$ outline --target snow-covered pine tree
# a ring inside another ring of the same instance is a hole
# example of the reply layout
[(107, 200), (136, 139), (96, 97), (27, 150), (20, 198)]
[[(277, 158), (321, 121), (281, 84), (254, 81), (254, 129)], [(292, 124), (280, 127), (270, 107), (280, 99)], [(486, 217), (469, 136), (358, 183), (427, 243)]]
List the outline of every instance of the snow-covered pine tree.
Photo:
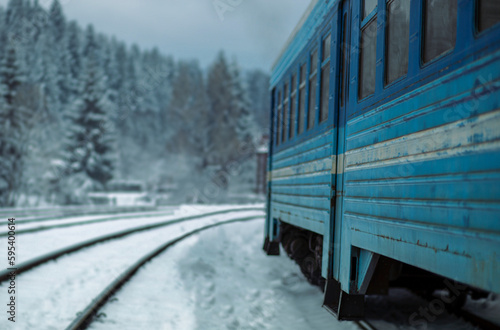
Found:
[(25, 153), (25, 139), (26, 127), (29, 116), (25, 108), (16, 104), (17, 100), (16, 97), (19, 89), (23, 82), (23, 77), (19, 62), (19, 55), (14, 45), (10, 44), (7, 48), (0, 66), (0, 164), (0, 205), (7, 206), (11, 206), (15, 205), (16, 199), (22, 180), (23, 160)]
[(80, 29), (75, 21), (71, 21), (67, 26), (66, 37), (66, 47), (68, 54), (69, 67), (70, 73), (68, 79), (67, 85), (69, 89), (68, 101), (69, 103), (73, 102), (79, 91), (79, 83), (80, 75), (82, 68), (82, 58), (81, 33)]
[(82, 80), (81, 98), (75, 102), (75, 111), (72, 116), (65, 156), (65, 161), (70, 184), (75, 183), (78, 187), (70, 187), (78, 192), (82, 189), (101, 189), (113, 178), (115, 163), (113, 126), (109, 119), (109, 111), (111, 106), (104, 86), (105, 80), (98, 62), (94, 30), (90, 26), (86, 32), (86, 51), (85, 68)]
[(238, 149), (234, 150), (234, 160), (237, 165), (238, 175), (233, 177), (231, 184), (231, 188), (235, 188), (240, 191), (252, 191), (254, 187), (256, 166), (255, 155), (256, 140), (257, 131), (254, 113), (251, 111), (251, 107), (248, 95), (248, 90), (246, 83), (243, 79), (237, 61), (233, 60), (231, 67), (233, 102), (233, 119), (239, 143)]
[(209, 164), (214, 165), (223, 166), (231, 160), (234, 155), (234, 150), (238, 149), (239, 142), (233, 118), (233, 105), (232, 76), (224, 53), (220, 52), (212, 66), (209, 68), (207, 82), (207, 93), (211, 110), (209, 133), (208, 137), (210, 146), (210, 155)]
[(246, 76), (248, 94), (252, 111), (259, 130), (264, 134), (268, 134), (270, 115), (269, 108), (270, 110), (270, 99), (269, 84), (270, 78), (268, 74), (260, 70), (251, 70)]
[(0, 7), (0, 61), (2, 55), (5, 51), (4, 52), (4, 47), (6, 44), (7, 37), (6, 28), (6, 15), (5, 11), (3, 7)]
[(167, 152), (174, 154), (181, 154), (188, 155), (192, 157), (198, 157), (203, 160), (206, 152), (206, 147), (205, 143), (207, 132), (206, 132), (208, 109), (203, 74), (197, 62), (190, 62), (180, 61), (177, 65), (177, 67), (172, 89), (172, 96), (170, 104), (170, 116), (169, 121), (174, 124), (169, 128), (170, 137), (167, 146)]
[(57, 44), (62, 44), (63, 40), (65, 36), (66, 28), (66, 20), (60, 3), (58, 0), (54, 0), (51, 5), (48, 13), (50, 19), (52, 34)]
[(248, 96), (247, 87), (241, 75), (240, 69), (236, 60), (233, 60), (231, 67), (232, 89), (233, 97), (233, 106), (232, 106), (235, 122), (236, 132), (237, 132), (240, 143), (245, 144), (252, 144), (256, 129), (255, 124), (255, 118), (251, 110), (250, 102)]
[(38, 55), (31, 67), (30, 74), (32, 82), (37, 84), (42, 92), (43, 100), (40, 101), (48, 115), (49, 120), (57, 125), (61, 125), (62, 117), (60, 109), (61, 109), (61, 101), (59, 83), (61, 77), (59, 76), (58, 63), (52, 59), (58, 55), (52, 35), (45, 29), (40, 35), (34, 48), (35, 53)]

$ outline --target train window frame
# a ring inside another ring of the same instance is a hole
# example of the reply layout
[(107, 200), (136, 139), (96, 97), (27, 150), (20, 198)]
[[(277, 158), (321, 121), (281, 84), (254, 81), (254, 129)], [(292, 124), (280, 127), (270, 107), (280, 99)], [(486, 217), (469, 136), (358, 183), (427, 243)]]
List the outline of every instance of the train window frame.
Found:
[[(370, 14), (367, 15), (360, 23), (359, 31), (358, 50), (358, 79), (357, 96), (358, 102), (362, 102), (367, 99), (372, 97), (376, 94), (377, 76), (377, 45), (379, 41), (378, 38), (378, 16), (379, 7), (377, 2), (377, 4)], [(375, 50), (374, 54), (375, 60), (375, 64), (373, 68), (374, 72), (373, 77), (373, 91), (366, 95), (361, 95), (363, 78), (362, 73), (363, 49), (361, 46), (363, 43), (363, 32), (370, 27), (371, 24), (375, 24), (375, 31), (374, 35), (375, 39), (374, 44)], [(360, 11), (360, 17), (362, 17), (365, 9), (365, 1), (363, 1), (359, 9)]]
[[(307, 78), (308, 82), (307, 95), (307, 107), (306, 114), (307, 121), (306, 130), (312, 130), (315, 126), (315, 122), (317, 118), (316, 111), (317, 113), (318, 103), (317, 105), (318, 87), (319, 60), (319, 50), (316, 46), (309, 54), (309, 68)], [(314, 56), (316, 61), (316, 67), (313, 71), (313, 60)], [(313, 86), (314, 86), (314, 95), (311, 95)], [(313, 104), (314, 101), (314, 107), (311, 107)]]
[(308, 69), (307, 62), (305, 61), (299, 65), (298, 82), (298, 109), (297, 136), (303, 134), (306, 130), (306, 121), (308, 97), (307, 93), (308, 93), (307, 87), (308, 81)]
[(297, 134), (296, 135), (297, 127), (297, 117), (298, 107), (297, 103), (298, 85), (298, 74), (295, 70), (294, 74), (293, 72), (291, 78), (291, 82), (290, 89), (291, 87), (290, 100), (290, 121), (289, 136), (289, 140), (292, 140)]
[[(389, 48), (390, 44), (389, 31), (390, 26), (389, 22), (389, 11), (390, 5), (399, 0), (385, 0), (385, 8), (383, 8), (385, 15), (384, 38), (384, 57), (383, 78), (384, 88), (387, 88), (407, 78), (409, 73), (410, 67), (410, 50), (411, 23), (412, 19), (411, 14), (411, 2), (408, 7), (409, 13), (408, 29), (407, 44), (407, 57), (406, 72), (398, 77), (390, 81), (388, 80), (389, 76), (389, 67), (390, 63), (389, 56)], [(403, 1), (408, 1), (406, 0), (400, 0)]]
[[(328, 121), (329, 113), (330, 97), (331, 73), (330, 75), (331, 67), (331, 55), (332, 39), (332, 35), (330, 31), (322, 37), (321, 42), (321, 61), (319, 73), (320, 74), (319, 81), (320, 81), (319, 88), (319, 114), (318, 116), (319, 124), (322, 124)], [(325, 90), (324, 87), (324, 78), (325, 72), (328, 76), (328, 88)], [(329, 45), (328, 54), (325, 53), (325, 46), (328, 39), (330, 40)], [(327, 103), (325, 109), (324, 98), (324, 93), (327, 92)], [(328, 65), (328, 69), (326, 72), (324, 71)], [(321, 117), (326, 114), (326, 117)]]
[(457, 2), (456, 24), (455, 27), (455, 40), (452, 48), (445, 51), (431, 59), (425, 62), (426, 38), (426, 19), (427, 9), (426, 11), (427, 0), (423, 0), (420, 5), (421, 5), (421, 11), (420, 38), (420, 43), (421, 47), (420, 52), (420, 58), (421, 68), (432, 64), (442, 59), (455, 52), (457, 48), (457, 43), (459, 30), (458, 29), (459, 19), (459, 15), (460, 9)]
[(282, 136), (281, 142), (282, 144), (286, 142), (288, 139), (287, 140), (288, 134), (288, 120), (289, 122), (288, 113), (288, 109), (290, 98), (289, 81), (285, 80), (283, 87), (283, 98), (282, 119), (282, 125), (281, 138)]
[(482, 30), (480, 30), (479, 21), (480, 23), (480, 12), (479, 1), (482, 1), (480, 0), (474, 0), (474, 33), (476, 37), (480, 37), (486, 34), (490, 31), (500, 28), (500, 21), (497, 23), (489, 27)]

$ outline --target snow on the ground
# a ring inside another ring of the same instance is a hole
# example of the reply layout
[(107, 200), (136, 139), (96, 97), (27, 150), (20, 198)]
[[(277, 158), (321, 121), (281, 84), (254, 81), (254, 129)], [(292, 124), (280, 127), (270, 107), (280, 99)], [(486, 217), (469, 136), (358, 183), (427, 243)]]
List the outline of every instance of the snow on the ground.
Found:
[(177, 329), (182, 330), (198, 329), (202, 330), (217, 329), (284, 329), (288, 330), (317, 329), (359, 329), (351, 322), (339, 322), (325, 310), (321, 308), (323, 295), (319, 288), (309, 285), (294, 262), (285, 256), (267, 257), (262, 250), (263, 221), (254, 221), (249, 223), (233, 224), (209, 230), (185, 242), (180, 243), (151, 261), (132, 278), (100, 312), (106, 314), (91, 325), (91, 329)]
[[(112, 214), (103, 214), (88, 216), (76, 216), (68, 217), (63, 219), (51, 220), (42, 220), (34, 222), (25, 223), (17, 222), (16, 227), (17, 230), (23, 230), (36, 228), (48, 226), (68, 224), (73, 223), (83, 223), (88, 221), (97, 220), (101, 219), (118, 220), (124, 217), (136, 217), (140, 218), (145, 217), (172, 215), (174, 212), (174, 208), (169, 210), (158, 211), (150, 212), (132, 212)], [(7, 226), (0, 228), (0, 233), (5, 233), (9, 231)]]
[(467, 302), (464, 308), (469, 311), (478, 315), (496, 324), (500, 324), (500, 298), (498, 295), (490, 293), (488, 297), (474, 301), (470, 299)]
[[(176, 246), (160, 255), (138, 272), (114, 297), (100, 312), (104, 314), (91, 325), (92, 330), (111, 329), (134, 329), (138, 328), (170, 330), (251, 329), (281, 329), (285, 330), (320, 329), (360, 329), (351, 322), (340, 322), (322, 308), (323, 294), (318, 288), (309, 285), (296, 264), (285, 256), (267, 257), (262, 250), (262, 221), (230, 225), (210, 230)], [(367, 319), (379, 329), (426, 329), (463, 330), (476, 329), (472, 325), (454, 316), (444, 312), (429, 320), (419, 316), (410, 325), (412, 313), (419, 313), (420, 308), (431, 310), (428, 302), (403, 289), (393, 289), (387, 297), (374, 296), (367, 299)]]
[(366, 317), (376, 328), (389, 330), (402, 329), (407, 330), (416, 329), (421, 330), (425, 329), (434, 330), (472, 330), (477, 328), (454, 315), (447, 313), (444, 307), (444, 303), (432, 300), (428, 301), (418, 296), (405, 289), (395, 288), (389, 290), (389, 295), (385, 296), (368, 296), (366, 300)]
[[(231, 219), (263, 214), (258, 211), (245, 211), (212, 216), (167, 227), (141, 233), (93, 246), (69, 255), (64, 256), (55, 261), (39, 266), (28, 272), (18, 275), (16, 279), (17, 295), (17, 313), (15, 326), (5, 318), (0, 318), (0, 329), (41, 329), (45, 330), (62, 329), (69, 325), (78, 312), (84, 309), (98, 293), (102, 290), (117, 276), (143, 255), (169, 240), (177, 237), (181, 234), (203, 226), (209, 224)], [(0, 302), (8, 302), (7, 288), (9, 284), (5, 282), (0, 285)], [(146, 329), (140, 324), (136, 324), (135, 329)]]
[[(137, 273), (100, 312), (100, 316), (90, 329), (288, 329), (359, 329), (353, 322), (339, 322), (321, 307), (323, 293), (316, 287), (309, 285), (301, 273), (298, 266), (283, 253), (277, 257), (269, 257), (262, 251), (263, 233), (263, 222), (258, 220), (246, 223), (233, 224), (209, 230), (176, 245), (151, 261)], [(97, 245), (58, 259), (17, 277), (17, 323), (13, 326), (5, 317), (0, 320), (0, 329), (60, 329), (66, 327), (78, 311), (82, 310), (94, 296), (137, 259), (157, 246), (181, 234), (209, 223), (261, 213), (256, 210), (214, 216), (137, 234)], [(421, 310), (428, 311), (437, 307), (403, 289), (392, 289), (388, 297), (372, 296), (367, 298), (367, 319), (379, 329), (475, 329), (470, 324), (446, 312), (430, 315), (430, 320), (421, 314)], [(137, 221), (112, 221), (108, 227), (91, 225), (79, 227), (72, 231), (50, 230), (40, 236), (22, 235), (16, 239), (22, 257), (29, 251), (33, 255), (39, 250), (56, 248), (58, 244), (64, 246), (95, 236), (101, 236), (105, 230), (115, 231), (160, 220), (150, 218)], [(489, 314), (498, 318), (499, 302), (491, 296), (478, 302), (470, 303), (465, 307), (482, 315)], [(182, 206), (170, 217), (174, 218), (238, 207), (233, 206)], [(7, 301), (7, 282), (0, 285), (0, 302)]]
[[(53, 229), (28, 234), (18, 235), (16, 239), (17, 247), (17, 262), (19, 263), (27, 261), (35, 257), (40, 256), (55, 250), (88, 240), (92, 238), (132, 228), (166, 221), (188, 216), (220, 210), (239, 208), (238, 206), (226, 207), (198, 207), (182, 206), (174, 214), (165, 216), (146, 217), (142, 218), (139, 215), (137, 218), (112, 221), (65, 228)], [(17, 231), (23, 229), (23, 225), (19, 223), (16, 227)], [(5, 252), (7, 242), (4, 240), (1, 245)]]

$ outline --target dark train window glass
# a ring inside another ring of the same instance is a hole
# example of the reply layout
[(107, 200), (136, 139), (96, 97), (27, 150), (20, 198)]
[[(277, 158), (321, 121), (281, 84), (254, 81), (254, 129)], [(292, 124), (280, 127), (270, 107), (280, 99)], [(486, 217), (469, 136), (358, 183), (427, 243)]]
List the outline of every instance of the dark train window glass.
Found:
[(330, 88), (330, 63), (328, 63), (322, 68), (321, 77), (321, 95), (320, 118), (320, 122), (322, 122), (328, 119), (329, 96), (330, 96), (329, 90)]
[(282, 105), (281, 100), (282, 102), (281, 95), (281, 91), (279, 91), (278, 94), (278, 106), (277, 113), (276, 132), (276, 144), (279, 145), (281, 140), (281, 124), (282, 122), (281, 117)]
[(291, 87), (292, 91), (291, 95), (290, 112), (290, 138), (293, 138), (295, 134), (296, 126), (296, 105), (297, 85), (297, 77), (295, 73), (292, 78), (292, 82)]
[[(272, 124), (276, 123), (277, 111), (277, 103), (276, 92), (276, 88), (273, 88), (271, 92), (271, 112), (273, 115), (273, 123), (270, 125), (273, 125), (271, 129), (274, 130), (275, 128), (276, 127)], [(277, 142), (277, 135), (276, 133), (276, 137), (271, 134), (271, 138), (274, 138), (274, 143), (276, 146)]]
[(376, 70), (376, 46), (377, 20), (376, 17), (366, 24), (362, 31), (360, 47), (360, 65), (359, 69), (360, 73), (359, 86), (359, 98), (362, 99), (374, 93), (375, 92)]
[(477, 0), (477, 11), (478, 15), (477, 22), (477, 28), (480, 32), (485, 30), (499, 23), (500, 21), (500, 0)]
[(282, 137), (281, 142), (285, 142), (287, 138), (288, 120), (288, 114), (289, 92), (289, 88), (288, 84), (285, 84), (284, 89), (284, 98), (283, 107), (282, 114), (283, 112), (282, 119), (283, 117), (282, 128)]
[(324, 39), (322, 49), (323, 49), (322, 56), (322, 60), (323, 62), (329, 59), (330, 58), (331, 48), (331, 35), (329, 35)]
[(309, 95), (309, 103), (308, 124), (308, 129), (310, 129), (314, 126), (316, 107), (316, 94), (317, 88), (316, 75), (315, 75), (311, 78), (310, 82)]
[(317, 74), (318, 54), (316, 50), (311, 56), (311, 72), (309, 80), (309, 104), (308, 119), (308, 123), (307, 128), (309, 129), (313, 127), (314, 125), (316, 109), (316, 102), (317, 80)]
[[(364, 0), (363, 9), (363, 19), (365, 19), (377, 6), (377, 4), (378, 0)], [(407, 1), (409, 0), (404, 0)]]
[(457, 19), (457, 0), (425, 0), (424, 37), (423, 46), (424, 44), (423, 59), (424, 63), (428, 62), (442, 54), (454, 48), (456, 39)]
[(300, 69), (300, 81), (301, 83), (306, 81), (306, 73), (307, 75), (306, 68), (306, 64), (303, 64)]
[(341, 74), (340, 89), (341, 87), (340, 94), (341, 102), (341, 106), (345, 105), (344, 104), (345, 93), (344, 88), (344, 77), (346, 73), (346, 62), (347, 52), (349, 48), (346, 40), (347, 28), (347, 14), (344, 14), (343, 21), (343, 25), (342, 50), (341, 65), (340, 70)]
[(408, 70), (409, 44), (410, 1), (406, 0), (395, 0), (389, 2), (387, 6), (387, 42), (386, 65), (386, 83), (388, 84), (407, 74)]
[(306, 94), (306, 66), (305, 64), (301, 66), (300, 73), (300, 77), (299, 96), (299, 100), (298, 123), (298, 134), (300, 134), (304, 132), (305, 122), (305, 116)]
[(319, 52), (315, 51), (314, 52), (311, 56), (311, 70), (310, 68), (311, 75), (315, 74), (318, 66), (318, 53)]

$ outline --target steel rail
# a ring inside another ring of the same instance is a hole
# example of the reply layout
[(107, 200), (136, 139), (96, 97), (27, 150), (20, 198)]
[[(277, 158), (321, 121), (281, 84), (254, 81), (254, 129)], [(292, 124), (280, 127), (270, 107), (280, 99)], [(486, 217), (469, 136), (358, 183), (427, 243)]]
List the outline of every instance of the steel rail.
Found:
[(354, 321), (355, 324), (358, 325), (359, 328), (363, 330), (377, 330), (377, 328), (375, 327), (366, 320), (357, 320), (359, 321)]
[[(144, 231), (151, 230), (201, 218), (235, 212), (256, 211), (265, 211), (261, 208), (235, 208), (201, 214), (168, 220), (167, 221), (131, 228), (117, 232), (108, 234), (94, 238), (63, 248), (50, 252), (44, 255), (40, 256), (19, 264), (15, 266), (15, 274), (18, 275), (40, 265), (55, 259), (63, 255), (71, 253), (96, 244), (106, 241), (123, 237)], [(7, 280), (11, 277), (12, 269), (5, 269), (0, 272), (0, 283)]]
[(0, 217), (15, 218), (16, 222), (23, 223), (29, 223), (48, 220), (57, 220), (64, 219), (70, 217), (83, 216), (102, 215), (106, 215), (120, 213), (145, 212), (156, 211), (156, 210), (160, 211), (162, 210), (155, 207), (130, 207), (128, 208), (118, 207), (113, 209), (108, 208), (104, 209), (94, 209), (90, 208), (90, 211), (84, 209), (80, 209), (69, 212), (57, 212), (47, 215), (46, 213), (42, 216), (36, 216), (31, 218), (23, 219), (24, 216), (33, 213), (27, 213), (19, 214), (11, 213), (3, 212), (5, 213), (0, 213)]
[[(104, 222), (137, 218), (144, 218), (159, 217), (163, 216), (172, 215), (173, 211), (168, 212), (164, 212), (152, 214), (142, 214), (138, 213), (118, 215), (110, 217), (107, 217), (89, 220), (85, 220), (74, 222), (62, 224), (46, 225), (25, 229), (20, 229), (16, 230), (16, 235), (26, 234), (31, 233), (53, 229), (64, 228), (76, 226), (86, 225)], [(4, 237), (9, 236), (7, 231), (0, 233), (0, 237)]]

